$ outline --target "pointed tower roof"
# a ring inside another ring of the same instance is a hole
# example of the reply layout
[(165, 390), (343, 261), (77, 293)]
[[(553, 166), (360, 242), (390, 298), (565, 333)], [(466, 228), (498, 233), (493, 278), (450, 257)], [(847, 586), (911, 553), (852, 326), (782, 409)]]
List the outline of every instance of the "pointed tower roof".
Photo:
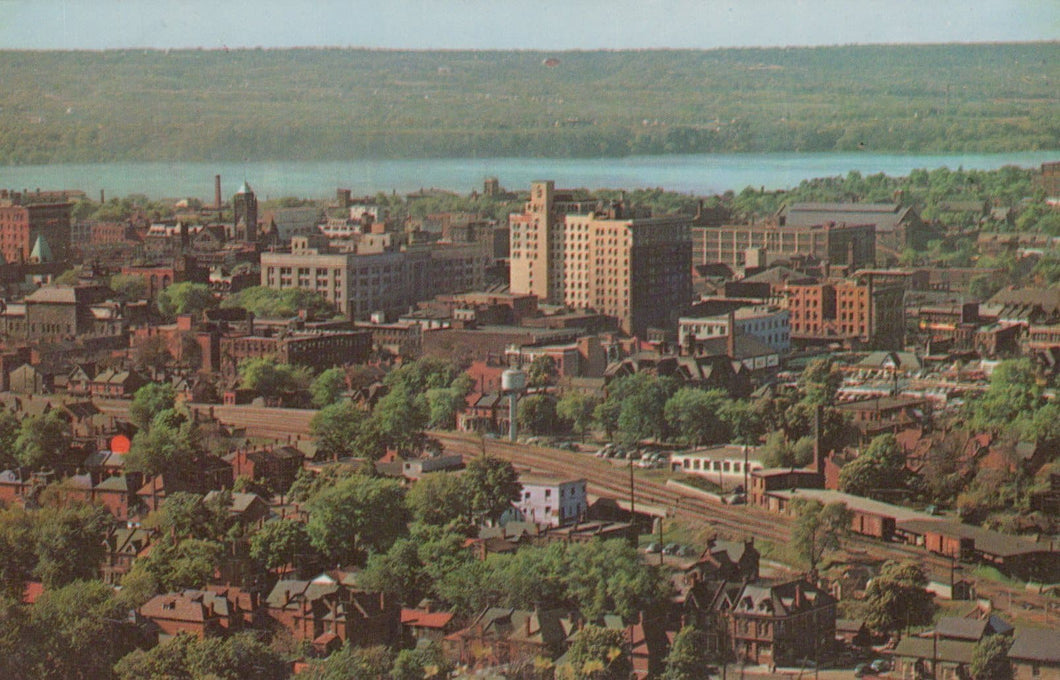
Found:
[(41, 263), (54, 261), (54, 257), (48, 244), (43, 235), (38, 235), (31, 252), (30, 259), (33, 262), (39, 262)]
[(243, 183), (236, 193), (238, 195), (252, 194), (254, 193), (252, 189), (249, 185), (245, 179)]

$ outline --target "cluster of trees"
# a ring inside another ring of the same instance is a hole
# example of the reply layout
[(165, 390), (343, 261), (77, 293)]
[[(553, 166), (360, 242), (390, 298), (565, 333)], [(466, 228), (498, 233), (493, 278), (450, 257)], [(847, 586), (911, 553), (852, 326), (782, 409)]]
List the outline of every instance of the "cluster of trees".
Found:
[(58, 410), (51, 410), (38, 414), (26, 416), (20, 421), (16, 415), (5, 409), (0, 409), (0, 469), (9, 469), (23, 467), (36, 471), (52, 469), (67, 463), (67, 455), (72, 438), (69, 423)]
[(826, 449), (840, 446), (848, 435), (841, 415), (831, 407), (842, 380), (838, 367), (829, 360), (816, 360), (804, 371), (797, 389), (761, 397), (757, 400), (733, 399), (721, 390), (681, 386), (672, 378), (639, 373), (617, 378), (609, 384), (606, 399), (594, 405), (588, 397), (572, 394), (565, 395), (555, 407), (555, 412), (566, 425), (577, 431), (583, 431), (591, 424), (624, 444), (633, 444), (646, 439), (665, 440), (687, 445), (701, 445), (727, 442), (756, 445), (765, 440), (763, 455), (768, 466), (803, 465), (810, 462), (813, 450), (814, 423), (818, 406), (822, 409), (822, 439)]
[(404, 454), (422, 448), (427, 442), (423, 432), (426, 428), (451, 429), (455, 426), (457, 414), (465, 406), (464, 399), (472, 387), (471, 378), (452, 363), (427, 357), (404, 364), (387, 374), (383, 381), (386, 392), (370, 410), (340, 397), (338, 373), (325, 371), (314, 382), (311, 390), (314, 402), (318, 406), (331, 399), (311, 421), (310, 430), (317, 439), (319, 452), (330, 458), (362, 456), (377, 460), (389, 446)]
[[(1042, 65), (1058, 61), (1055, 43), (994, 45), (878, 46), (690, 51), (605, 51), (565, 53), (553, 69), (541, 64), (550, 54), (534, 52), (399, 52), (327, 49), (200, 51), (143, 51), (0, 53), (0, 69), (9, 77), (5, 105), (0, 114), (0, 164), (145, 160), (307, 159), (312, 160), (388, 157), (622, 156), (626, 155), (760, 151), (1000, 151), (1048, 148), (1058, 136), (1048, 79), (1040, 78)], [(239, 90), (238, 101), (222, 94)]]
[(294, 316), (304, 309), (313, 318), (330, 318), (336, 313), (333, 305), (319, 292), (302, 288), (291, 288), (278, 290), (262, 286), (252, 286), (229, 296), (220, 304), (223, 308), (242, 308), (261, 318), (288, 318)]

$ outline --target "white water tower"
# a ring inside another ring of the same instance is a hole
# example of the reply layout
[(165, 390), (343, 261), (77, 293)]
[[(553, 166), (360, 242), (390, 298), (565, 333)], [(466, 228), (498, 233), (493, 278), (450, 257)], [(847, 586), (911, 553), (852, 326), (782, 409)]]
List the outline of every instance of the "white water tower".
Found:
[(512, 442), (516, 441), (517, 435), (517, 414), (518, 396), (526, 390), (527, 377), (525, 372), (519, 369), (513, 368), (504, 370), (501, 376), (501, 382), (502, 392), (509, 396), (510, 419), (509, 428), (509, 438)]

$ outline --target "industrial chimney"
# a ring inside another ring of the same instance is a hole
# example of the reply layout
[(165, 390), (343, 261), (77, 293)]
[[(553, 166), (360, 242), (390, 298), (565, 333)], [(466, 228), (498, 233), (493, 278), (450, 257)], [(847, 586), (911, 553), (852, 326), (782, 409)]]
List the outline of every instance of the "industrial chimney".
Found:
[(215, 209), (219, 211), (221, 209), (222, 205), (221, 177), (219, 174), (215, 176), (215, 198), (214, 205)]

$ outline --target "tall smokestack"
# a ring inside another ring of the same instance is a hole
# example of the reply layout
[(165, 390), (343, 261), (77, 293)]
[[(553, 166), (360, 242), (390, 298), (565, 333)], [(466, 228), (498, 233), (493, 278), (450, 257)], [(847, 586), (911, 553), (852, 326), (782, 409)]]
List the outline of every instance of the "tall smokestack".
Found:
[(215, 176), (215, 200), (214, 205), (215, 209), (220, 210), (222, 206), (221, 176), (219, 174)]

